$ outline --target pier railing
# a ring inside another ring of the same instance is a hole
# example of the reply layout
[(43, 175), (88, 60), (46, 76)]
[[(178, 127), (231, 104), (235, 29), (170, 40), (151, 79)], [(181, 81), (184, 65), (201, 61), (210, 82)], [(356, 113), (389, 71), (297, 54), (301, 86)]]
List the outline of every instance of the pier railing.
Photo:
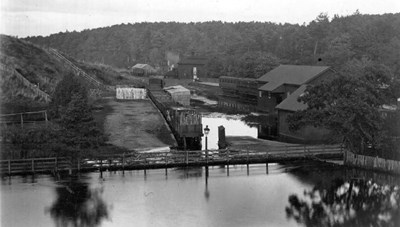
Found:
[(364, 155), (356, 154), (350, 151), (346, 151), (345, 154), (344, 159), (344, 163), (345, 165), (358, 167), (366, 169), (375, 170), (400, 174), (400, 161), (394, 160), (390, 160), (377, 157), (368, 156)]
[(339, 158), (343, 157), (343, 148), (339, 145), (334, 145), (330, 146), (288, 146), (266, 147), (264, 151), (247, 149), (245, 150), (233, 150), (229, 149), (219, 150), (197, 151), (182, 151), (160, 152), (145, 153), (111, 154), (96, 155), (89, 157), (74, 158), (70, 157), (21, 159), (9, 160), (0, 160), (0, 169), (2, 174), (37, 173), (60, 171), (71, 171), (112, 170), (163, 168), (168, 168), (186, 166), (198, 166), (240, 164), (267, 163), (272, 162), (287, 161), (320, 158)]

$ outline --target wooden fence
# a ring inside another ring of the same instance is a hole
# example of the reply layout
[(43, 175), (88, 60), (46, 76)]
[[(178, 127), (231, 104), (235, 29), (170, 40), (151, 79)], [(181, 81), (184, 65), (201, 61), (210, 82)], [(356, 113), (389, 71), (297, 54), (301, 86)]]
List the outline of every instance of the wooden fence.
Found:
[(345, 159), (344, 161), (345, 165), (354, 166), (373, 170), (377, 170), (394, 173), (399, 174), (400, 174), (400, 161), (390, 160), (385, 159), (376, 157), (362, 155), (356, 154), (350, 151), (346, 150), (345, 155)]
[(48, 118), (47, 111), (45, 110), (40, 110), (42, 111), (26, 112), (7, 114), (1, 114), (0, 117), (0, 124), (3, 128), (4, 127), (8, 125), (19, 125), (24, 128), (24, 124), (34, 124), (42, 122), (48, 123)]
[(41, 172), (66, 171), (79, 170), (77, 171), (103, 170), (107, 169), (114, 170), (160, 168), (168, 168), (186, 166), (199, 166), (218, 165), (241, 164), (263, 163), (320, 158), (330, 158), (334, 157), (339, 158), (343, 155), (341, 146), (336, 145), (322, 148), (321, 146), (284, 146), (267, 148), (263, 151), (259, 151), (249, 149), (245, 150), (232, 150), (228, 149), (222, 150), (198, 151), (179, 151), (163, 152), (141, 153), (98, 155), (71, 160), (71, 158), (64, 157), (60, 158), (38, 158), (30, 159), (0, 160), (0, 169), (2, 174), (36, 173)]

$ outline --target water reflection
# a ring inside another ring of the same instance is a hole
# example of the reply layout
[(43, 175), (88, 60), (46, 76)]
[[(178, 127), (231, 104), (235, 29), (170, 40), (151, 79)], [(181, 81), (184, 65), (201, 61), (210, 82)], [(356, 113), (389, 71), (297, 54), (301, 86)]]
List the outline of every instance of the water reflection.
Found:
[[(227, 115), (216, 113), (211, 113), (202, 117), (202, 124), (207, 125), (210, 129), (208, 136), (208, 149), (218, 149), (218, 126), (225, 126), (225, 132), (227, 136), (249, 136), (257, 139), (257, 128), (253, 128), (249, 126), (243, 121), (241, 119), (243, 115)], [(205, 149), (205, 141), (206, 140), (202, 139), (202, 148)]]
[(210, 192), (208, 186), (209, 170), (207, 166), (205, 168), (205, 190), (204, 195), (207, 202), (209, 201), (210, 197)]
[(61, 181), (55, 189), (56, 191), (56, 198), (54, 203), (45, 211), (51, 214), (56, 226), (64, 227), (69, 226), (85, 226), (90, 227), (95, 226), (99, 226), (103, 220), (108, 218), (108, 207), (102, 198), (103, 188), (90, 189), (88, 183), (84, 180), (78, 177), (72, 177), (65, 181)]
[(177, 168), (172, 171), (174, 171), (179, 174), (178, 177), (178, 178), (182, 179), (197, 178), (202, 177), (202, 167), (192, 167), (190, 168), (184, 167), (182, 168)]
[(398, 186), (380, 185), (371, 180), (355, 179), (347, 181), (337, 178), (331, 182), (331, 185), (327, 187), (315, 187), (311, 190), (305, 190), (303, 197), (296, 195), (290, 195), (288, 200), (290, 205), (286, 207), (286, 213), (288, 218), (306, 226), (396, 226), (400, 226), (400, 195)]
[(248, 113), (257, 111), (257, 106), (256, 102), (254, 103), (248, 102), (244, 102), (236, 99), (230, 98), (224, 96), (220, 96), (218, 100), (218, 107), (221, 108), (222, 111), (229, 113)]
[(12, 176), (12, 183), (10, 186), (5, 178), (1, 186), (2, 198), (2, 206), (8, 209), (2, 209), (1, 226), (129, 226), (131, 222), (136, 226), (277, 226), (281, 227), (294, 226), (343, 226), (347, 225), (364, 226), (392, 226), (399, 225), (399, 188), (386, 185), (400, 185), (400, 178), (391, 179), (385, 174), (378, 174), (335, 167), (326, 163), (296, 162), (286, 165), (274, 163), (255, 165), (240, 165), (220, 166), (168, 169), (157, 169), (139, 170), (120, 172), (103, 172), (103, 178), (99, 179), (100, 172), (82, 174), (81, 178), (63, 178), (59, 182), (46, 175), (37, 175), (34, 184), (30, 177)]

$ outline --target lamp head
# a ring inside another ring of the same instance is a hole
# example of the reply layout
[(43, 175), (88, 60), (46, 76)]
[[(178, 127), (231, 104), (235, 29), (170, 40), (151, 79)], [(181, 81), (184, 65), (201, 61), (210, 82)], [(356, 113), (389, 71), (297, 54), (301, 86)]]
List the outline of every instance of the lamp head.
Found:
[(206, 125), (206, 127), (204, 129), (204, 134), (207, 136), (209, 134), (210, 128), (209, 130), (208, 125)]

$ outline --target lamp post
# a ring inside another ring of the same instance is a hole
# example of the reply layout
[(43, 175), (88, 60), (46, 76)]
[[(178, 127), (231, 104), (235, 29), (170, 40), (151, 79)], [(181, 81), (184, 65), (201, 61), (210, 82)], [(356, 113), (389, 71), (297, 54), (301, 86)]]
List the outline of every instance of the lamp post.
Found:
[(208, 164), (208, 144), (207, 135), (209, 134), (210, 128), (209, 130), (208, 125), (206, 125), (205, 129), (204, 127), (205, 142), (206, 157), (206, 161)]

